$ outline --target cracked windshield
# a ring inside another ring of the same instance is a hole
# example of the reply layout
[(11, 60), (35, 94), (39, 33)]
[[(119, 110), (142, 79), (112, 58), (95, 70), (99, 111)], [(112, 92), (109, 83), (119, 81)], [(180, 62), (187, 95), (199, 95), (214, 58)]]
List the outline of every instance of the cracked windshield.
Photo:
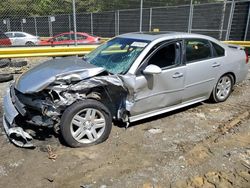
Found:
[(108, 72), (115, 74), (123, 74), (127, 72), (132, 64), (139, 55), (147, 45), (150, 41), (136, 39), (120, 38), (116, 38), (112, 40), (101, 46), (89, 54), (84, 57), (84, 59), (88, 62), (97, 66), (105, 68)]

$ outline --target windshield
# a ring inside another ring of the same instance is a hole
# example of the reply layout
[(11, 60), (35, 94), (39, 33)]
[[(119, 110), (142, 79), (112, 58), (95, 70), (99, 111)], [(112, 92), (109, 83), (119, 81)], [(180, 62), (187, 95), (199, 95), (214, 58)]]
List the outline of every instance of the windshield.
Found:
[(105, 68), (108, 72), (115, 74), (123, 74), (127, 72), (135, 60), (146, 46), (149, 42), (150, 41), (136, 39), (122, 38), (115, 38), (102, 45), (84, 57), (84, 61), (85, 60), (91, 64), (101, 67)]

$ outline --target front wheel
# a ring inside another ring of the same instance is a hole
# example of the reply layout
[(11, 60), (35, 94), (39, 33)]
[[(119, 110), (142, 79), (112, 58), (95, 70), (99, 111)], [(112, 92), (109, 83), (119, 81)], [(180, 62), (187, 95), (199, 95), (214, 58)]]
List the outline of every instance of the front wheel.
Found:
[(213, 90), (211, 97), (211, 99), (215, 102), (224, 102), (230, 95), (232, 91), (233, 84), (233, 80), (231, 76), (229, 75), (223, 75), (218, 81), (216, 85)]
[(112, 124), (112, 120), (111, 115), (108, 109), (100, 102), (95, 100), (89, 99), (85, 99), (87, 100), (77, 102), (68, 107), (64, 112), (61, 119), (61, 123), (60, 127), (62, 136), (67, 144), (72, 147), (84, 147), (93, 145), (98, 144), (106, 140), (111, 132)]

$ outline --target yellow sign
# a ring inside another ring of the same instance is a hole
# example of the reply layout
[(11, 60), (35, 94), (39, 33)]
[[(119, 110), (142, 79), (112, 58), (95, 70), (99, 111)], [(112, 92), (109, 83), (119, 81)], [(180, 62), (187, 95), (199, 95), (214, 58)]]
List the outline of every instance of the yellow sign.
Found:
[(159, 28), (155, 28), (154, 27), (153, 32), (160, 32), (160, 29)]

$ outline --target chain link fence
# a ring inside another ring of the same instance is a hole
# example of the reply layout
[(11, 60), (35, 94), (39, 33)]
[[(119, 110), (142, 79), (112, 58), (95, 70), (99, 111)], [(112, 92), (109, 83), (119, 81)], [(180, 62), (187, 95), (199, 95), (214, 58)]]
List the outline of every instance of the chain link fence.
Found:
[[(107, 2), (99, 0), (3, 0), (0, 3), (0, 28), (3, 32), (12, 31), (21, 31), (42, 37), (51, 37), (61, 33), (73, 31), (83, 32), (102, 37), (111, 37), (128, 32), (149, 31), (176, 31), (205, 34), (221, 40), (250, 40), (249, 22), (250, 12), (250, 0), (178, 0), (174, 1), (168, 0), (160, 0), (156, 1), (150, 0), (112, 0)], [(73, 8), (74, 4), (76, 9), (74, 15)]]

